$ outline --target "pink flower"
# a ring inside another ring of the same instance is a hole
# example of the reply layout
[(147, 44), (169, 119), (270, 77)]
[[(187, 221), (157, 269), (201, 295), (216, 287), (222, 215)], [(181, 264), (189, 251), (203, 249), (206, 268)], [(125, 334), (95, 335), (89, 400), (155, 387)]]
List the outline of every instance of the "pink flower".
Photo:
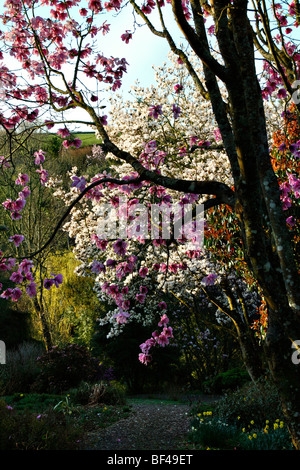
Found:
[(146, 267), (142, 267), (139, 271), (139, 276), (143, 278), (145, 278), (148, 272), (148, 268)]
[(25, 274), (29, 273), (30, 269), (32, 269), (33, 265), (33, 262), (30, 260), (24, 259), (19, 265), (19, 270)]
[(28, 186), (24, 187), (22, 191), (19, 192), (19, 196), (21, 199), (25, 199), (29, 196), (31, 192)]
[(21, 219), (22, 216), (21, 215), (18, 211), (12, 211), (11, 213), (11, 217), (13, 220), (17, 220)]
[(20, 288), (14, 288), (11, 293), (11, 300), (15, 302), (19, 300), (19, 299), (22, 295), (22, 290), (21, 292)]
[(161, 327), (166, 325), (167, 323), (168, 325), (169, 319), (165, 313), (161, 318), (159, 324), (158, 322), (158, 326), (160, 326)]
[(157, 339), (157, 343), (161, 346), (164, 347), (164, 346), (169, 344), (169, 340), (167, 335), (165, 333), (161, 333)]
[(143, 353), (140, 353), (139, 356), (139, 361), (144, 364), (147, 365), (147, 363), (151, 362), (151, 356)]
[(122, 240), (119, 239), (118, 241), (113, 244), (113, 248), (116, 254), (120, 255), (121, 256), (125, 256), (126, 253), (127, 243)]
[(222, 140), (222, 138), (221, 133), (219, 128), (218, 128), (214, 130), (214, 135), (215, 139), (217, 142)]
[(73, 146), (78, 149), (79, 148), (81, 147), (82, 142), (79, 138), (75, 138), (72, 143), (73, 143)]
[(14, 243), (17, 248), (24, 239), (24, 236), (22, 235), (17, 234), (12, 236), (9, 239), (10, 242), (14, 242)]
[(163, 334), (164, 332), (165, 336), (169, 338), (173, 338), (173, 331), (171, 327), (165, 327), (163, 330)]
[(74, 176), (73, 178), (72, 176), (73, 184), (72, 182), (72, 187), (75, 187), (81, 191), (83, 191), (85, 189), (86, 185), (86, 181), (84, 177), (80, 177)]
[(30, 283), (30, 284), (26, 286), (26, 291), (29, 296), (29, 297), (33, 297), (37, 295), (36, 286), (37, 285), (33, 282)]
[(15, 182), (15, 184), (20, 185), (21, 185), (25, 186), (29, 181), (29, 176), (27, 174), (23, 174), (19, 173), (18, 177)]
[(175, 119), (177, 119), (179, 116), (181, 112), (181, 111), (180, 107), (174, 104), (172, 106), (172, 110), (174, 118)]
[[(158, 306), (159, 306), (160, 309), (167, 309), (167, 305), (166, 302), (162, 301), (163, 302), (160, 302)], [(166, 316), (165, 314), (164, 316)]]
[(69, 130), (65, 127), (66, 128), (61, 128), (57, 131), (57, 135), (59, 135), (63, 138), (68, 137), (70, 134)]
[(0, 297), (5, 299), (9, 299), (11, 297), (12, 293), (12, 290), (13, 289), (9, 288), (4, 291), (3, 292)]
[(99, 120), (100, 122), (103, 126), (107, 125), (107, 115), (102, 115), (104, 116), (99, 116)]
[(36, 165), (40, 165), (40, 164), (44, 163), (45, 159), (45, 153), (44, 151), (40, 149), (39, 151), (34, 153), (35, 159), (35, 163)]
[(41, 177), (40, 180), (42, 185), (45, 185), (46, 181), (47, 183), (48, 177), (48, 172), (44, 169), (43, 168), (41, 164), (40, 166), (40, 170), (36, 170), (37, 173), (40, 173)]
[(11, 281), (16, 283), (19, 284), (23, 281), (23, 277), (21, 273), (17, 271), (17, 272), (12, 273), (12, 276), (11, 274), (10, 279)]
[(122, 41), (123, 41), (127, 44), (128, 44), (130, 39), (132, 39), (132, 33), (130, 33), (127, 29), (126, 32), (123, 34), (121, 36)]
[(157, 119), (159, 115), (161, 115), (163, 114), (162, 110), (162, 106), (160, 105), (152, 105), (154, 106), (150, 106), (149, 111), (149, 116), (154, 117), (152, 118)]
[(292, 216), (288, 217), (286, 220), (287, 224), (291, 226), (291, 227), (295, 226), (296, 222), (295, 218)]
[(24, 207), (26, 203), (26, 200), (24, 199), (18, 198), (15, 202), (14, 200), (13, 207), (15, 211), (21, 211)]
[(174, 90), (176, 94), (180, 93), (183, 89), (183, 86), (181, 84), (177, 84), (174, 86)]
[(127, 319), (131, 316), (130, 315), (129, 313), (124, 311), (121, 308), (119, 313), (114, 315), (114, 319), (115, 317), (118, 324), (127, 323)]
[(145, 301), (146, 295), (144, 294), (136, 294), (136, 299), (141, 303), (143, 303)]

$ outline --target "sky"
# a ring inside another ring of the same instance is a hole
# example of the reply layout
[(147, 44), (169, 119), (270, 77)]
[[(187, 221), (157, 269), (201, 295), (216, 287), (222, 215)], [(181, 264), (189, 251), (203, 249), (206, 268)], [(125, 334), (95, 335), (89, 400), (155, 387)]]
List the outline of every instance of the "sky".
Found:
[[(128, 63), (127, 70), (122, 79), (122, 87), (117, 91), (128, 98), (128, 92), (138, 79), (141, 86), (149, 87), (154, 81), (155, 72), (152, 67), (161, 65), (167, 60), (167, 56), (169, 51), (169, 47), (165, 39), (153, 35), (145, 25), (141, 26), (134, 26), (134, 18), (131, 6), (129, 5), (118, 14), (114, 11), (109, 13), (105, 11), (97, 17), (99, 25), (105, 20), (110, 24), (110, 32), (106, 35), (98, 35), (99, 47), (99, 51), (106, 57), (114, 57), (125, 58)], [(178, 28), (174, 20), (170, 10), (170, 5), (166, 5), (169, 11), (165, 19), (167, 26), (177, 43), (182, 42), (183, 38), (178, 32)], [(127, 30), (133, 32), (135, 28), (133, 39), (127, 44), (121, 40), (121, 35)], [(157, 29), (161, 29), (157, 12), (154, 10), (148, 18), (156, 25)], [(37, 14), (41, 16), (49, 15), (49, 9), (44, 7), (39, 7)], [(3, 1), (0, 4), (0, 14), (4, 13)], [(142, 20), (138, 22), (142, 24)], [(20, 64), (16, 64), (18, 68)], [(81, 17), (78, 17), (79, 22)]]

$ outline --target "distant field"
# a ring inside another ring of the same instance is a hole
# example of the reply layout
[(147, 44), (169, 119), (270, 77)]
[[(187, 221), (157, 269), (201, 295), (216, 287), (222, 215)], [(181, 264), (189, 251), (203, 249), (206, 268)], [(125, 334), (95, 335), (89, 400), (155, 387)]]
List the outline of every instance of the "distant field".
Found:
[[(97, 138), (96, 140), (95, 133), (93, 132), (78, 132), (76, 133), (71, 133), (72, 137), (77, 138), (79, 138), (82, 142), (82, 147), (88, 146), (96, 144), (99, 144), (100, 142)], [(58, 134), (52, 133), (49, 133), (45, 134), (39, 134), (39, 137), (43, 136), (47, 139), (48, 137), (55, 136), (60, 137), (56, 135)]]
[(82, 146), (88, 146), (96, 144), (98, 144), (101, 142), (97, 139), (96, 138), (94, 132), (90, 132), (82, 133), (78, 132), (80, 133), (75, 133), (71, 135), (75, 137), (75, 138), (79, 138), (82, 142)]

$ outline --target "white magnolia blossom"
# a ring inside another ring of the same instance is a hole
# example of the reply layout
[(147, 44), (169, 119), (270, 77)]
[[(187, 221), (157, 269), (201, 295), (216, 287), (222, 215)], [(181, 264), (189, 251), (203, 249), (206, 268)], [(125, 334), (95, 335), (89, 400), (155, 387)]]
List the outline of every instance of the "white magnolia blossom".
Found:
[[(209, 252), (204, 250), (188, 250), (187, 243), (169, 243), (165, 239), (162, 245), (156, 246), (150, 238), (142, 239), (126, 238), (126, 256), (121, 257), (113, 246), (119, 237), (109, 237), (104, 250), (99, 247), (99, 210), (104, 204), (115, 205), (117, 210), (111, 216), (109, 223), (111, 231), (119, 219), (117, 200), (121, 196), (127, 199), (128, 216), (132, 214), (136, 201), (147, 207), (155, 201), (155, 195), (146, 184), (133, 192), (125, 181), (124, 186), (104, 185), (97, 189), (96, 197), (84, 198), (72, 211), (70, 221), (63, 226), (75, 243), (74, 252), (81, 263), (77, 270), (78, 275), (95, 277), (95, 290), (100, 302), (107, 302), (110, 307), (100, 322), (111, 324), (110, 337), (124, 328), (124, 323), (134, 319), (148, 325), (163, 312), (160, 305), (165, 293), (172, 293), (188, 302), (199, 295), (203, 285), (217, 285), (226, 273), (223, 267), (215, 265), (211, 260)], [(131, 100), (124, 101), (121, 96), (115, 95), (111, 98), (110, 118), (107, 130), (112, 140), (124, 150), (129, 152), (150, 168), (160, 171), (163, 175), (192, 180), (213, 180), (232, 185), (230, 165), (226, 154), (221, 145), (210, 102), (203, 99), (194, 86), (185, 69), (173, 59), (173, 67), (159, 67), (156, 71), (156, 85), (149, 88), (133, 87)], [(73, 168), (69, 174), (70, 179), (85, 177), (86, 185), (96, 178), (113, 177), (120, 179), (134, 174), (131, 165), (121, 162), (112, 154), (105, 155), (100, 144), (94, 147), (88, 160), (107, 164), (108, 171), (101, 172), (91, 179), (86, 176), (77, 174), (77, 167)], [(157, 201), (175, 204), (186, 202), (200, 203), (205, 199), (196, 195), (188, 195), (158, 187), (161, 193)], [(76, 185), (65, 193), (57, 181), (51, 181), (51, 185), (56, 187), (55, 194), (68, 205), (80, 194)], [(155, 117), (149, 115), (149, 108), (160, 105), (162, 113)], [(118, 292), (115, 296), (108, 293), (107, 286), (115, 286)], [(174, 117), (173, 104), (180, 108), (180, 113)], [(174, 85), (182, 85), (182, 90), (177, 94)], [(126, 264), (130, 259), (134, 260), (130, 269)], [(219, 320), (223, 316), (217, 310)], [(144, 268), (145, 276), (139, 273)], [(242, 291), (247, 290), (245, 283)], [(226, 303), (224, 295), (221, 300)]]

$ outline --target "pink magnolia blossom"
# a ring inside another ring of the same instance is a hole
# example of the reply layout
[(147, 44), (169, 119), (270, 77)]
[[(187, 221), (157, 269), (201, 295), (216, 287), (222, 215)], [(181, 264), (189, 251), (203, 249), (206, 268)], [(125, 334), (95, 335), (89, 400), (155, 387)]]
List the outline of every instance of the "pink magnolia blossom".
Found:
[(61, 128), (57, 131), (57, 135), (59, 135), (63, 138), (70, 136), (70, 134), (69, 130), (65, 127), (66, 128)]
[(40, 166), (40, 170), (36, 170), (37, 173), (40, 173), (41, 177), (40, 175), (40, 180), (42, 185), (46, 185), (45, 184), (48, 180), (48, 173), (42, 166), (41, 164)]
[(163, 114), (162, 107), (161, 105), (152, 105), (154, 106), (150, 106), (149, 111), (149, 116), (154, 117), (152, 118), (157, 119), (159, 115), (161, 115)]
[(130, 313), (127, 312), (121, 309), (120, 309), (119, 313), (114, 315), (114, 319), (115, 317), (117, 322), (119, 324), (127, 323), (127, 319), (130, 317)]
[(81, 177), (73, 176), (72, 179), (73, 180), (72, 187), (75, 187), (81, 191), (83, 191), (85, 189), (86, 185), (86, 181), (84, 177)]
[(27, 174), (23, 174), (19, 173), (18, 177), (15, 182), (15, 184), (25, 186), (29, 181), (29, 176)]
[(127, 244), (125, 241), (119, 239), (118, 241), (113, 244), (113, 248), (116, 254), (118, 254), (120, 256), (125, 256), (126, 252)]
[(295, 226), (296, 222), (295, 218), (293, 216), (289, 216), (286, 220), (287, 224), (292, 227)]
[(162, 327), (169, 323), (169, 319), (165, 313), (161, 318), (159, 324), (158, 322), (158, 326)]
[(29, 297), (33, 297), (37, 295), (36, 284), (33, 282), (30, 283), (30, 284), (26, 286), (26, 291), (29, 296)]
[(136, 298), (140, 303), (144, 303), (146, 296), (145, 294), (136, 294)]
[(146, 267), (142, 267), (139, 271), (139, 275), (140, 277), (145, 278), (147, 276), (148, 272), (148, 268)]
[(0, 294), (0, 297), (5, 299), (7, 300), (11, 297), (12, 293), (12, 289), (10, 288), (9, 288), (2, 292), (1, 296)]
[(181, 113), (181, 111), (180, 107), (174, 104), (172, 106), (172, 110), (174, 119), (177, 119)]
[(17, 287), (17, 288), (12, 289), (11, 296), (12, 297), (10, 297), (12, 301), (17, 302), (22, 295), (22, 293), (21, 289)]
[(214, 274), (209, 274), (209, 275), (205, 277), (202, 279), (202, 283), (206, 286), (209, 286), (214, 285), (216, 280), (218, 276)]
[(176, 94), (180, 93), (183, 89), (183, 86), (181, 84), (177, 84), (174, 86), (174, 90)]
[(33, 268), (33, 261), (25, 259), (19, 264), (19, 271), (24, 273), (25, 274), (29, 273), (31, 268)]
[(151, 356), (147, 354), (141, 353), (139, 355), (139, 361), (144, 364), (147, 365), (150, 361), (151, 363)]
[(124, 34), (121, 35), (122, 42), (123, 40), (127, 45), (129, 42), (131, 38), (132, 40), (132, 33), (127, 30), (126, 31)]
[(17, 248), (23, 241), (24, 239), (24, 236), (22, 235), (17, 234), (12, 236), (9, 239), (9, 241), (14, 243)]
[(22, 191), (19, 192), (19, 197), (22, 199), (27, 199), (31, 193), (31, 192), (28, 186), (25, 186)]
[(35, 163), (36, 165), (40, 165), (40, 164), (44, 163), (45, 159), (45, 153), (44, 151), (40, 149), (39, 151), (34, 153), (35, 159)]
[(15, 283), (19, 284), (23, 282), (23, 278), (24, 279), (22, 274), (21, 273), (17, 271), (17, 272), (12, 273), (11, 277), (10, 275), (10, 280)]

